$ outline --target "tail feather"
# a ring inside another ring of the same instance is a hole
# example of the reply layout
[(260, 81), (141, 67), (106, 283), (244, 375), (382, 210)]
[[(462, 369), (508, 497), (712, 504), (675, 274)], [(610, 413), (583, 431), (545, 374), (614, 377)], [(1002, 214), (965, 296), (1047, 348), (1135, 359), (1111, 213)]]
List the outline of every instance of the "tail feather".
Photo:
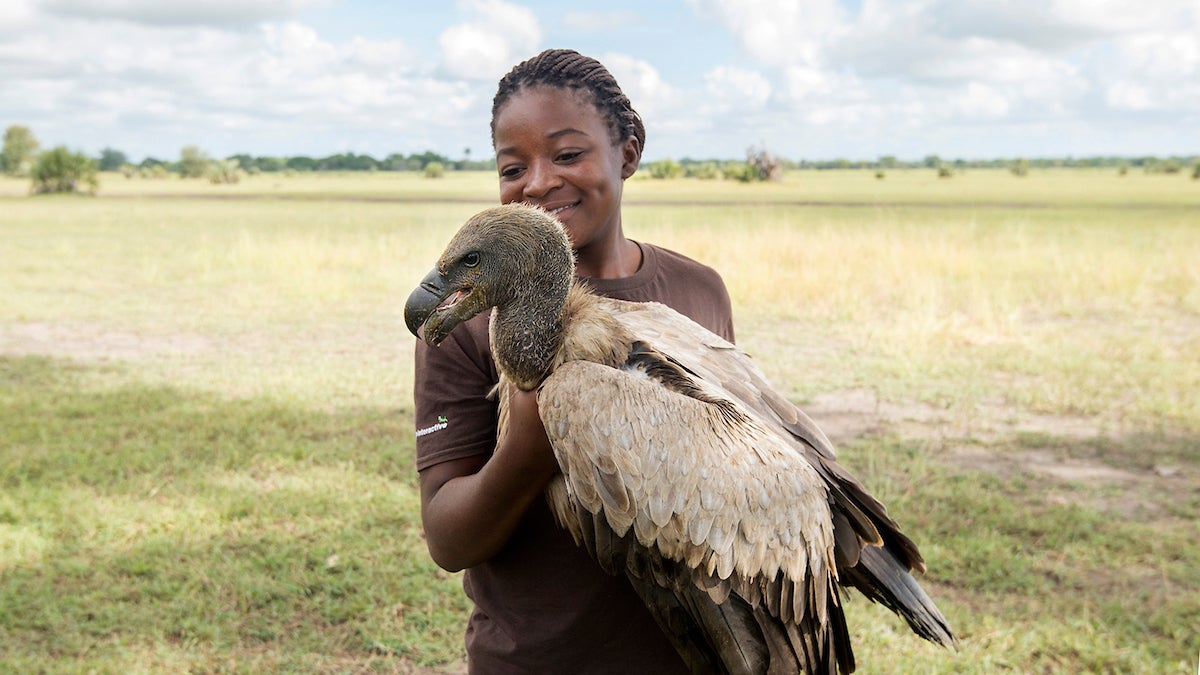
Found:
[(902, 617), (917, 635), (936, 644), (953, 648), (957, 641), (947, 621), (932, 600), (918, 584), (906, 567), (888, 549), (880, 547), (865, 547), (860, 553), (859, 564), (851, 568), (839, 570), (841, 584), (854, 586), (868, 598), (887, 607)]

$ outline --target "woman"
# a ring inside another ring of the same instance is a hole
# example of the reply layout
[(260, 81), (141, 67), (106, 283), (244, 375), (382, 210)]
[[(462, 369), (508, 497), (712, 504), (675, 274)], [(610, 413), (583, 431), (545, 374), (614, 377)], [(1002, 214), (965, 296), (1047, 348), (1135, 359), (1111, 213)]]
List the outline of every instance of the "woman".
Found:
[[(686, 668), (625, 578), (609, 576), (555, 524), (541, 494), (558, 469), (537, 412), (536, 394), (517, 394), (511, 403), (508, 435), (496, 438), (497, 406), (487, 395), (498, 379), (488, 344), (486, 313), (456, 331), (437, 349), (417, 341), (415, 389), (418, 469), (421, 483), (422, 516), (430, 554), (441, 567), (451, 571), (464, 570), (464, 589), (476, 605), (468, 625), (466, 641), (470, 670), (479, 673), (686, 673)], [(576, 254), (577, 272), (600, 294), (626, 300), (663, 302), (732, 342), (733, 332), (729, 295), (717, 272), (676, 253), (624, 237), (620, 208), (624, 181), (637, 170), (646, 138), (642, 121), (609, 72), (598, 61), (569, 50), (549, 50), (518, 65), (500, 81), (492, 112), (492, 138), (497, 160), (501, 201), (535, 204), (553, 213), (564, 225)]]

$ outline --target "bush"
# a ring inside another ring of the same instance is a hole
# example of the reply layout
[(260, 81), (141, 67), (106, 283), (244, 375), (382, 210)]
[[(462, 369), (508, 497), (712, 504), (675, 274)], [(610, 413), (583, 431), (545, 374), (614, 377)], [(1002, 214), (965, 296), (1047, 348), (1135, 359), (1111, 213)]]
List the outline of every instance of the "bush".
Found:
[(98, 186), (97, 168), (94, 160), (81, 153), (72, 153), (63, 145), (39, 155), (32, 169), (32, 189), (35, 194), (77, 192), (84, 188), (88, 194), (94, 194)]
[(685, 176), (691, 178), (696, 178), (702, 180), (712, 180), (721, 178), (722, 172), (715, 162), (708, 161), (700, 164), (692, 165), (685, 169)]
[(1028, 160), (1021, 158), (1023, 159), (1018, 159), (1013, 162), (1010, 167), (1010, 172), (1015, 176), (1020, 177), (1024, 177), (1028, 175), (1030, 165)]
[(441, 178), (444, 176), (445, 168), (441, 162), (431, 161), (424, 167), (424, 178)]
[(876, 170), (875, 174), (874, 174), (876, 179), (879, 180), (883, 180), (886, 176), (885, 172), (884, 171), (880, 169), (881, 170)]
[(723, 171), (726, 178), (745, 183), (757, 181), (761, 178), (757, 168), (748, 164), (740, 162), (731, 162), (726, 164)]
[(240, 162), (236, 159), (231, 159), (221, 160), (213, 160), (209, 165), (207, 172), (207, 176), (211, 184), (235, 184), (239, 182), (242, 173)]
[(646, 168), (646, 170), (651, 178), (660, 179), (672, 179), (680, 177), (683, 173), (683, 168), (679, 163), (672, 159), (664, 159), (649, 164)]
[(193, 145), (182, 147), (179, 165), (180, 174), (181, 178), (198, 178), (207, 174), (210, 164), (210, 160), (206, 153), (197, 146)]
[(1200, 180), (1200, 162), (1198, 162), (1193, 166), (1192, 178), (1195, 180)]
[(939, 178), (952, 178), (954, 174), (953, 168), (943, 165), (938, 167), (937, 174)]

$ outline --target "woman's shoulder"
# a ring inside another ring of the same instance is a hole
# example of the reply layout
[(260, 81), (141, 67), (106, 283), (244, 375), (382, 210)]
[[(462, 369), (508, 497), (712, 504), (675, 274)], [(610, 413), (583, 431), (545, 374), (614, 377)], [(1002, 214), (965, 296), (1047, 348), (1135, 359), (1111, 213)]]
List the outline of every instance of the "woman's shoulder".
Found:
[(671, 249), (651, 243), (639, 242), (647, 259), (647, 265), (653, 266), (656, 274), (665, 276), (676, 281), (682, 278), (694, 283), (702, 283), (724, 287), (724, 281), (720, 274), (713, 267)]

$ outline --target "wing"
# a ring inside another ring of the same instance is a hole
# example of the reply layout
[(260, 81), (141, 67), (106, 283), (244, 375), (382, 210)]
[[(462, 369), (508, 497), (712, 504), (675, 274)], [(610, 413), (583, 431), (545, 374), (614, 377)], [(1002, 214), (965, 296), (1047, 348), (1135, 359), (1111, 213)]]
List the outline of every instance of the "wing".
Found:
[[(902, 532), (885, 507), (864, 486), (838, 463), (832, 444), (810, 417), (774, 390), (753, 360), (741, 350), (666, 306), (656, 303), (634, 303), (604, 299), (602, 305), (632, 333), (671, 358), (718, 394), (735, 399), (776, 433), (789, 439), (820, 475), (829, 491), (835, 536), (837, 562), (842, 584), (854, 586), (871, 600), (883, 604), (902, 616), (919, 636), (948, 647), (955, 642), (947, 622), (909, 573), (914, 569), (923, 572), (926, 567), (915, 543)], [(883, 551), (870, 551), (867, 559), (860, 564), (860, 556), (873, 547), (882, 547)]]
[(664, 373), (647, 367), (648, 359), (680, 372), (642, 350), (621, 370), (581, 360), (565, 363), (544, 382), (539, 393), (539, 409), (564, 476), (556, 498), (552, 489), (551, 506), (575, 537), (609, 572), (626, 572), (666, 629), (682, 615), (703, 631), (727, 670), (739, 672), (748, 654), (769, 655), (779, 652), (792, 669), (801, 663), (809, 673), (852, 663), (835, 583), (832, 520), (822, 478), (793, 446), (727, 400), (705, 400), (702, 393), (664, 386)]

